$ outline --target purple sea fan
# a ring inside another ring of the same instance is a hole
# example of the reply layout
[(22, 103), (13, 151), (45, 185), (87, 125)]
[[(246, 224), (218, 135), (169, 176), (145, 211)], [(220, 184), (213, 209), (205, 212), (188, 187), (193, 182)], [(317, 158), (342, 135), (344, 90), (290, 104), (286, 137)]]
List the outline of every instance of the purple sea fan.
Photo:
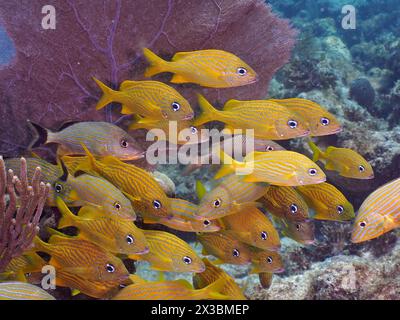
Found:
[(20, 255), (30, 246), (34, 237), (38, 231), (38, 225), (49, 191), (50, 185), (40, 182), (41, 169), (37, 168), (32, 179), (31, 185), (28, 184), (26, 159), (21, 158), (21, 169), (19, 178), (14, 175), (12, 170), (6, 171), (4, 161), (0, 157), (0, 272), (4, 271), (11, 259)]
[[(195, 106), (195, 93), (203, 93), (211, 103), (223, 103), (228, 99), (260, 99), (266, 96), (269, 82), (275, 71), (288, 61), (296, 33), (287, 20), (280, 19), (272, 13), (270, 7), (261, 0), (139, 0), (130, 1), (114, 0), (95, 1), (71, 0), (18, 0), (14, 1), (3, 1), (0, 5), (0, 18), (16, 49), (16, 56), (9, 66), (0, 71), (0, 128), (0, 153), (4, 155), (15, 155), (26, 148), (31, 138), (26, 123), (26, 118), (51, 129), (57, 129), (64, 121), (102, 120), (115, 121), (120, 112), (112, 112), (111, 107), (96, 113), (94, 108), (101, 92), (92, 79), (93, 76), (116, 88), (126, 79), (141, 80), (147, 64), (142, 56), (142, 47), (147, 47), (168, 60), (175, 52), (205, 49), (220, 49), (234, 53), (256, 70), (260, 80), (251, 85), (229, 89), (213, 89), (190, 85), (174, 86)], [(42, 7), (49, 4), (55, 8), (56, 26), (55, 30), (42, 28)], [(153, 78), (168, 82), (172, 74), (163, 74)]]

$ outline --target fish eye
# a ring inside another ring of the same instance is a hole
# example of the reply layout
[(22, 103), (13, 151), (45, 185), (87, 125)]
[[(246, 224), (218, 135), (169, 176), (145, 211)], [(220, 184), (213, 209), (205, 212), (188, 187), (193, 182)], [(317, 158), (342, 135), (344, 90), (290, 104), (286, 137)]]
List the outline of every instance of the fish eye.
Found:
[(128, 234), (126, 237), (126, 242), (130, 245), (134, 243), (134, 237), (132, 235)]
[(298, 208), (296, 204), (292, 204), (290, 207), (290, 210), (292, 214), (293, 214), (297, 213), (298, 209)]
[(158, 210), (159, 209), (162, 207), (161, 202), (157, 200), (154, 200), (153, 203), (153, 207)]
[(197, 134), (198, 130), (196, 127), (192, 126), (189, 128), (191, 129), (191, 133), (193, 134)]
[(128, 140), (122, 139), (120, 142), (121, 147), (123, 148), (127, 148), (129, 144), (127, 141)]
[(170, 105), (172, 106), (172, 110), (175, 112), (179, 110), (181, 107), (179, 103), (175, 102), (174, 102)]
[(192, 263), (192, 259), (190, 257), (186, 256), (184, 256), (182, 260), (183, 260), (184, 263), (188, 265)]
[(208, 227), (211, 223), (209, 220), (204, 220), (203, 222), (204, 226)]
[(222, 200), (218, 198), (219, 199), (215, 199), (213, 202), (213, 206), (216, 208), (220, 207), (222, 202)]
[(367, 224), (365, 223), (367, 222), (363, 221), (359, 223), (359, 225), (361, 228), (365, 228)]
[(359, 169), (360, 172), (364, 172), (365, 170), (365, 168), (362, 164), (361, 166), (360, 164)]
[(237, 74), (241, 76), (243, 76), (247, 74), (247, 70), (245, 68), (241, 67), (240, 66), (237, 70)]
[(309, 175), (314, 176), (317, 174), (317, 170), (314, 168), (312, 168), (308, 170)]
[(56, 192), (59, 193), (63, 190), (63, 186), (60, 184), (56, 183), (54, 187)]
[(270, 256), (268, 256), (267, 259), (266, 258), (268, 264), (272, 264), (273, 260), (274, 259)]
[(240, 255), (240, 254), (239, 250), (235, 249), (233, 249), (232, 254), (234, 257), (239, 257)]
[(289, 120), (288, 122), (288, 126), (292, 129), (297, 128), (298, 124), (299, 123), (295, 120)]
[(324, 126), (325, 126), (329, 125), (330, 121), (328, 118), (322, 117), (320, 120), (321, 124)]
[(120, 203), (119, 202), (115, 202), (113, 205), (115, 209), (120, 210), (122, 207)]
[(340, 205), (338, 206), (337, 207), (337, 211), (340, 215), (341, 214), (344, 212), (344, 207)]
[(115, 268), (114, 265), (111, 264), (107, 264), (106, 267), (106, 271), (110, 273), (114, 273), (115, 272)]
[(261, 233), (261, 239), (263, 240), (267, 240), (268, 236), (267, 232), (263, 231)]
[(265, 150), (268, 151), (272, 151), (275, 149), (273, 147), (268, 145)]
[(295, 226), (297, 231), (300, 231), (301, 227), (301, 225), (300, 224), (296, 224)]

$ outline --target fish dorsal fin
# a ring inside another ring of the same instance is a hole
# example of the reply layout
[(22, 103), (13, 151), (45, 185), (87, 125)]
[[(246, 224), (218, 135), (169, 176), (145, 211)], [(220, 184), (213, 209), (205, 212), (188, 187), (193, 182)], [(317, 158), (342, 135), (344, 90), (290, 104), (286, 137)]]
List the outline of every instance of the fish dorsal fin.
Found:
[(80, 122), (81, 121), (75, 120), (70, 120), (63, 122), (59, 128), (58, 127), (58, 132), (63, 130), (71, 126)]
[(228, 101), (224, 104), (223, 111), (226, 111), (234, 109), (236, 107), (240, 106), (241, 102), (241, 101), (233, 99), (232, 99)]
[(143, 200), (140, 197), (136, 196), (134, 196), (122, 190), (120, 191), (132, 202), (140, 202)]
[(174, 62), (182, 59), (190, 55), (192, 53), (190, 52), (177, 52), (179, 53), (174, 53), (176, 54), (172, 57), (171, 61), (175, 61)]
[(196, 193), (198, 197), (199, 200), (203, 200), (202, 199), (207, 192), (207, 191), (204, 185), (200, 180), (196, 180), (196, 186), (195, 184), (196, 189)]
[(127, 81), (123, 81), (120, 86), (120, 91), (126, 90), (135, 86), (138, 84), (138, 81), (126, 80)]

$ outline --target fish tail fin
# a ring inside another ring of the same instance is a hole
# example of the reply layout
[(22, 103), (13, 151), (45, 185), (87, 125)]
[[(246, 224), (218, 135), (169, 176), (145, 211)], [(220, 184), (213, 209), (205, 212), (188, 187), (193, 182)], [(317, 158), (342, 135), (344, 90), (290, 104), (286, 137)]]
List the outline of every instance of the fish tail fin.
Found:
[(41, 145), (48, 143), (48, 138), (50, 131), (47, 129), (41, 126), (40, 125), (29, 120), (27, 120), (28, 126), (32, 129), (33, 133), (33, 138), (28, 147), (28, 150), (39, 147)]
[(59, 197), (57, 197), (56, 202), (58, 208), (62, 216), (60, 220), (59, 219), (58, 228), (61, 229), (70, 226), (72, 226), (75, 218), (74, 214), (70, 211), (68, 207), (63, 200)]
[(200, 180), (196, 180), (195, 189), (196, 187), (196, 193), (199, 200), (201, 200), (207, 192), (207, 191), (204, 185)]
[(145, 71), (144, 76), (146, 77), (150, 77), (159, 73), (165, 72), (168, 71), (168, 62), (164, 60), (158, 56), (149, 49), (144, 47), (143, 52), (144, 56), (150, 64), (150, 65)]
[(220, 113), (217, 109), (214, 108), (211, 104), (203, 95), (199, 94), (197, 96), (199, 105), (202, 111), (202, 113), (195, 119), (193, 124), (196, 126), (215, 120), (217, 120)]
[(39, 236), (35, 236), (33, 240), (33, 245), (32, 249), (29, 250), (28, 253), (34, 253), (38, 251), (39, 251), (43, 252), (48, 253), (48, 244), (39, 238)]
[(243, 167), (245, 163), (240, 162), (235, 160), (224, 152), (221, 148), (219, 151), (220, 155), (220, 158), (222, 166), (219, 171), (218, 171), (214, 177), (214, 179), (219, 179), (223, 177), (232, 173), (234, 173), (237, 168), (243, 168)]
[(313, 161), (316, 162), (320, 159), (321, 155), (321, 151), (314, 142), (310, 139), (308, 142), (308, 144), (311, 149), (313, 153)]
[(94, 77), (93, 78), (93, 79), (102, 91), (103, 95), (102, 96), (98, 102), (96, 106), (96, 110), (99, 110), (103, 108), (110, 103), (114, 101), (114, 96), (115, 98), (116, 91), (112, 89), (107, 86), (102, 82)]
[(221, 278), (202, 289), (198, 289), (204, 294), (206, 298), (210, 299), (219, 300), (227, 300), (231, 299), (230, 297), (220, 292), (224, 289), (226, 282), (225, 278)]

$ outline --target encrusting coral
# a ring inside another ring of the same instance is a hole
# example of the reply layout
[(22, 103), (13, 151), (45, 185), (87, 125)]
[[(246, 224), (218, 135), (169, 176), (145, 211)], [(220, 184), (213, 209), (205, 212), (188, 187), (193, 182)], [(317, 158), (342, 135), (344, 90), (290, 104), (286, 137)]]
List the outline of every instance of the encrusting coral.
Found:
[(12, 258), (19, 256), (30, 246), (34, 237), (38, 231), (38, 225), (47, 197), (51, 185), (40, 182), (41, 170), (37, 168), (30, 184), (27, 177), (27, 166), (25, 158), (21, 158), (21, 164), (20, 177), (15, 176), (12, 170), (6, 171), (4, 161), (0, 157), (0, 272), (4, 270)]

